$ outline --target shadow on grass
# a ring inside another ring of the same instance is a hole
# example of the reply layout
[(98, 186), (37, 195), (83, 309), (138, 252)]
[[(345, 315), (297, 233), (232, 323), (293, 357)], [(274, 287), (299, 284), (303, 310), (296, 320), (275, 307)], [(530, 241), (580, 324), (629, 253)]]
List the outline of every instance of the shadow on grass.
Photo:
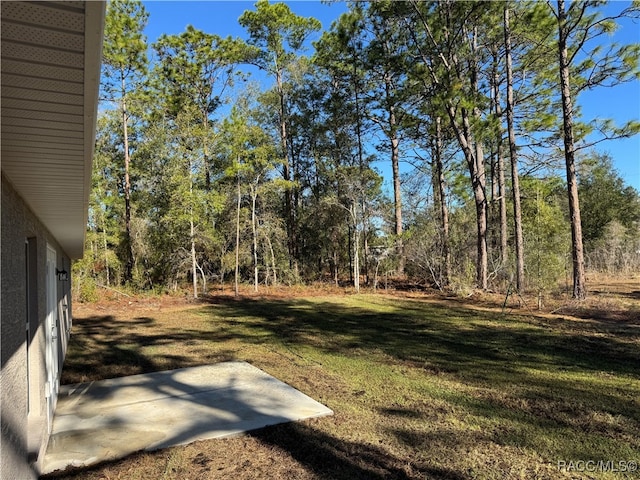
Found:
[[(531, 403), (541, 398), (549, 405), (556, 399), (580, 399), (582, 405), (607, 405), (608, 411), (623, 413), (640, 422), (637, 400), (623, 391), (610, 391), (583, 384), (582, 378), (588, 377), (594, 381), (622, 375), (633, 381), (640, 379), (640, 330), (637, 326), (557, 319), (508, 317), (461, 307), (446, 307), (413, 300), (391, 300), (373, 296), (357, 307), (329, 301), (236, 299), (228, 297), (211, 297), (211, 305), (201, 310), (202, 326), (182, 329), (159, 326), (154, 319), (146, 317), (122, 321), (110, 316), (76, 319), (70, 345), (71, 351), (63, 370), (63, 384), (186, 367), (236, 359), (236, 351), (224, 347), (231, 341), (242, 344), (275, 344), (288, 348), (311, 347), (324, 352), (348, 356), (385, 353), (385, 361), (423, 370), (428, 375), (452, 375), (467, 384), (496, 389), (517, 385)], [(551, 410), (548, 415), (558, 420), (562, 417)], [(184, 349), (191, 345), (191, 353)]]
[(221, 362), (236, 359), (233, 351), (222, 348), (209, 352), (205, 351), (198, 355), (190, 355), (186, 353), (184, 346), (203, 346), (208, 341), (224, 341), (225, 337), (205, 331), (167, 329), (160, 327), (154, 318), (144, 317), (122, 320), (109, 315), (74, 318), (73, 332), (70, 338), (69, 348), (63, 369), (61, 384), (69, 384), (174, 369)]
[[(472, 395), (439, 393), (441, 399), (482, 419), (516, 426), (510, 431), (496, 432), (494, 441), (538, 449), (546, 440), (539, 438), (558, 431), (575, 433), (575, 451), (594, 456), (602, 446), (615, 454), (616, 418), (625, 422), (622, 437), (640, 435), (639, 379), (640, 375), (640, 332), (635, 324), (627, 325), (557, 319), (508, 317), (462, 308), (445, 308), (417, 301), (395, 300), (379, 300), (368, 298), (359, 307), (330, 302), (301, 300), (269, 301), (216, 299), (213, 316), (241, 323), (243, 328), (234, 332), (248, 342), (263, 340), (268, 332), (273, 342), (280, 342), (291, 348), (309, 346), (322, 351), (347, 357), (370, 355), (371, 361), (387, 362), (423, 370), (426, 375), (445, 375), (479, 389)], [(589, 442), (589, 437), (599, 436), (598, 442)]]
[[(411, 458), (399, 458), (383, 448), (373, 445), (342, 440), (320, 431), (307, 424), (301, 423), (286, 423), (251, 431), (247, 434), (259, 441), (267, 451), (278, 449), (312, 473), (314, 478), (333, 480), (415, 480), (419, 479), (444, 480), (462, 480), (470, 477), (448, 468), (423, 465)], [(40, 477), (44, 479), (68, 480), (85, 478), (106, 468), (116, 468), (122, 459), (114, 459), (87, 467), (72, 467), (63, 472), (59, 471)], [(149, 455), (149, 452), (136, 452), (129, 457), (135, 461), (138, 456)], [(213, 446), (214, 450), (225, 446)], [(203, 453), (204, 458), (209, 454)]]
[[(308, 344), (326, 351), (349, 354), (356, 348), (366, 350), (381, 350), (397, 360), (437, 371), (457, 373), (466, 380), (514, 381), (512, 377), (505, 377), (486, 369), (490, 366), (509, 374), (527, 375), (522, 369), (578, 370), (619, 374), (640, 378), (640, 351), (637, 347), (640, 331), (635, 325), (611, 325), (600, 322), (573, 322), (561, 319), (524, 319), (462, 308), (438, 306), (417, 301), (398, 301), (360, 307), (347, 306), (330, 302), (313, 302), (306, 300), (272, 301), (245, 299), (241, 301), (220, 297), (211, 300), (215, 303), (213, 315), (249, 329), (246, 333), (238, 332), (245, 341), (262, 340), (265, 332), (289, 344)], [(381, 305), (386, 311), (378, 311)]]
[[(640, 300), (640, 290), (634, 290), (629, 292), (624, 292), (616, 291), (614, 296), (636, 300)], [(601, 290), (593, 290), (591, 293), (594, 295), (611, 295), (611, 291)]]
[[(497, 430), (488, 432), (480, 441), (533, 449), (543, 455), (557, 446), (545, 447), (546, 436), (575, 435), (572, 441), (556, 453), (571, 458), (593, 458), (602, 453), (601, 443), (588, 441), (592, 436), (609, 437), (613, 458), (618, 438), (625, 438), (627, 452), (639, 452), (640, 411), (637, 394), (640, 377), (640, 330), (636, 322), (572, 321), (559, 318), (503, 316), (454, 305), (443, 306), (416, 300), (396, 300), (378, 296), (358, 297), (353, 301), (235, 299), (223, 296), (208, 298), (209, 305), (198, 310), (203, 325), (168, 329), (150, 317), (124, 321), (109, 316), (75, 319), (71, 347), (73, 352), (62, 374), (67, 383), (183, 367), (234, 359), (238, 354), (226, 344), (269, 345), (288, 349), (311, 348), (323, 353), (348, 357), (361, 356), (372, 362), (382, 362), (420, 370), (427, 377), (443, 375), (478, 389), (473, 395), (439, 392), (440, 399), (488, 423), (499, 423)], [(255, 438), (286, 451), (321, 478), (417, 478), (403, 466), (407, 459), (396, 458), (383, 448), (336, 438), (301, 424), (289, 424), (253, 432)], [(429, 448), (429, 442), (459, 443), (456, 432), (444, 439), (417, 429), (398, 427), (387, 432), (411, 449)], [(422, 413), (407, 406), (377, 404), (380, 414), (410, 422), (439, 422), (438, 418), (422, 418)], [(422, 478), (466, 479), (460, 472), (413, 463)], [(606, 420), (607, 416), (627, 422), (618, 433)], [(185, 344), (199, 348), (199, 357), (183, 352)]]
[(469, 477), (449, 469), (416, 465), (413, 458), (398, 458), (383, 448), (373, 445), (340, 440), (318, 431), (307, 425), (292, 423), (253, 431), (250, 435), (269, 445), (282, 449), (312, 472), (319, 478), (335, 480), (408, 480), (417, 478), (426, 479), (461, 480)]

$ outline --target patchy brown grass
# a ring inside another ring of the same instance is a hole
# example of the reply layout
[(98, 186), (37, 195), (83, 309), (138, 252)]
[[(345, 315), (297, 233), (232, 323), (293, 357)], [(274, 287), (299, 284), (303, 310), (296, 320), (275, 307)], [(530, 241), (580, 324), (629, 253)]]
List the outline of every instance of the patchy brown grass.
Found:
[[(246, 360), (334, 409), (335, 416), (266, 428), (237, 438), (205, 441), (154, 452), (142, 452), (118, 461), (48, 477), (69, 479), (470, 479), (639, 478), (637, 473), (568, 472), (558, 469), (558, 461), (598, 460), (618, 462), (640, 460), (640, 300), (635, 295), (638, 284), (607, 281), (608, 289), (581, 305), (559, 300), (541, 313), (503, 295), (480, 293), (464, 298), (442, 296), (409, 288), (393, 293), (345, 295), (345, 290), (319, 285), (311, 288), (275, 289), (254, 294), (249, 288), (237, 299), (228, 291), (214, 291), (198, 304), (182, 296), (141, 298), (104, 298), (99, 304), (76, 305), (73, 333), (62, 382), (70, 383), (233, 360)], [(535, 305), (534, 300), (525, 298), (526, 305)]]

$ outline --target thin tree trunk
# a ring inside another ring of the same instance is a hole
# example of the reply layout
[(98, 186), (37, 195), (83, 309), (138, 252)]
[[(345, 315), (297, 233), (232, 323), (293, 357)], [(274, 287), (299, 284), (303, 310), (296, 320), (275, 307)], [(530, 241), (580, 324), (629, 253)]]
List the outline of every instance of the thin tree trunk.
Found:
[(106, 230), (105, 226), (103, 221), (103, 239), (104, 257), (105, 263), (106, 281), (106, 285), (110, 287), (110, 270), (108, 258), (108, 248)]
[(305, 259), (300, 256), (298, 238), (298, 218), (301, 213), (300, 191), (295, 182), (297, 182), (300, 177), (298, 153), (295, 149), (293, 140), (288, 142), (290, 148), (289, 157), (291, 160), (291, 174), (294, 185), (292, 188), (292, 209), (291, 213), (292, 219), (292, 241), (293, 261), (295, 277), (298, 278), (301, 265), (304, 269), (304, 263)]
[[(358, 57), (354, 48), (352, 64), (353, 70), (356, 123), (356, 132), (358, 152), (358, 163), (361, 174), (366, 167), (364, 159), (364, 152), (362, 136), (362, 119), (360, 103), (358, 78), (357, 69), (357, 65)], [(368, 235), (368, 211), (366, 207), (366, 198), (364, 193), (362, 198), (363, 226), (363, 246), (364, 258), (365, 280), (366, 284), (369, 284)]]
[(368, 285), (370, 281), (369, 276), (369, 258), (368, 253), (369, 249), (368, 238), (368, 212), (366, 202), (365, 194), (363, 192), (362, 203), (361, 207), (362, 209), (362, 224), (363, 246), (364, 268), (365, 284)]
[(499, 195), (500, 231), (500, 256), (502, 266), (507, 265), (508, 261), (508, 224), (507, 217), (506, 194), (505, 168), (504, 161), (504, 157), (502, 153), (502, 146), (500, 145), (498, 152), (498, 181)]
[[(488, 212), (488, 222), (489, 226), (488, 235), (488, 254), (489, 258), (493, 258), (493, 251), (497, 248), (499, 252), (498, 240), (499, 236), (495, 228), (499, 227), (499, 222), (495, 221), (499, 218), (499, 212), (496, 208), (496, 204), (499, 200), (497, 174), (497, 147), (490, 141), (489, 162), (488, 168), (489, 172), (488, 176), (490, 185), (490, 195), (487, 208)], [(491, 100), (491, 108), (493, 112), (494, 102), (495, 104), (493, 97)]]
[(277, 285), (277, 278), (276, 265), (275, 256), (272, 243), (268, 235), (264, 235), (267, 242), (269, 249), (271, 258), (273, 274), (273, 280), (272, 285)]
[(351, 247), (352, 245), (352, 228), (350, 224), (350, 220), (349, 219), (348, 234), (348, 242), (349, 262), (350, 282), (352, 283), (354, 282), (353, 273), (353, 264), (354, 266), (353, 252)]
[[(482, 157), (482, 147), (478, 142), (473, 149), (474, 144), (470, 126), (469, 111), (465, 108), (458, 109), (452, 98), (445, 98), (446, 111), (451, 124), (468, 166), (473, 189), (476, 206), (477, 240), (477, 252), (476, 279), (478, 288), (487, 289), (487, 268), (488, 264), (486, 242), (487, 211), (486, 205), (484, 161)], [(460, 68), (455, 50), (448, 53), (451, 55), (447, 59), (442, 52), (437, 54), (448, 74), (456, 76), (461, 84), (467, 79), (460, 76)], [(421, 43), (415, 37), (414, 32), (410, 29), (411, 34), (423, 60), (423, 63), (435, 85), (442, 85), (435, 69), (431, 67), (432, 62), (421, 47)], [(434, 52), (439, 51), (438, 44), (430, 29), (429, 24), (419, 8), (420, 3), (416, 1), (411, 2), (429, 37)], [(470, 65), (471, 71), (469, 72), (471, 87), (477, 91), (477, 60)], [(471, 47), (473, 51), (478, 50), (474, 35)], [(445, 41), (449, 39), (448, 29), (445, 29)], [(478, 109), (474, 109), (474, 114), (478, 117), (480, 113)], [(445, 8), (450, 8), (451, 3), (444, 3)], [(461, 115), (461, 122), (457, 117), (459, 111)]]
[(256, 207), (257, 193), (256, 189), (252, 184), (251, 188), (252, 202), (252, 223), (253, 245), (254, 274), (254, 291), (258, 293), (258, 267), (257, 244), (257, 238), (256, 215)]
[(193, 292), (194, 298), (198, 298), (197, 285), (197, 264), (196, 259), (195, 236), (194, 216), (193, 209), (193, 177), (191, 172), (192, 170), (191, 162), (189, 162), (189, 170), (190, 186), (189, 190), (190, 196), (190, 230), (191, 252), (192, 270), (192, 274)]
[[(92, 256), (97, 256), (98, 249), (97, 244), (97, 243), (92, 240), (91, 243), (91, 248)], [(95, 262), (91, 262), (91, 271), (94, 276), (96, 275), (96, 267)]]
[(359, 232), (357, 226), (357, 218), (356, 211), (355, 202), (351, 205), (350, 212), (354, 226), (353, 257), (353, 278), (354, 286), (356, 293), (359, 293), (360, 287), (360, 277), (359, 254)]
[[(497, 50), (495, 56), (493, 82), (495, 113), (498, 118), (497, 153), (498, 186), (499, 214), (500, 220), (499, 224), (500, 228), (500, 259), (502, 267), (507, 265), (508, 259), (507, 211), (506, 206), (505, 176), (504, 173), (505, 169), (503, 151), (502, 145), (503, 141), (502, 115), (503, 113), (500, 100), (500, 95), (499, 82), (497, 68)], [(495, 174), (492, 183), (492, 191), (495, 192)]]
[(131, 282), (133, 276), (133, 247), (131, 237), (131, 209), (130, 194), (131, 190), (130, 179), (130, 157), (128, 137), (128, 122), (126, 98), (126, 87), (124, 75), (121, 76), (122, 87), (122, 114), (124, 149), (125, 172), (124, 183), (125, 215), (125, 253), (126, 257), (125, 261), (124, 278), (125, 283)]
[(476, 208), (477, 248), (476, 279), (478, 288), (485, 290), (487, 287), (487, 265), (486, 230), (487, 226), (486, 217), (486, 201), (483, 181), (484, 171), (478, 171), (478, 162), (475, 160), (478, 153), (482, 154), (482, 148), (476, 145), (475, 153), (471, 146), (472, 141), (470, 132), (468, 112), (461, 108), (463, 129), (460, 125), (456, 118), (456, 111), (450, 100), (447, 103), (447, 111), (451, 125), (456, 135), (459, 144), (462, 149), (469, 169)]
[(505, 185), (506, 184), (505, 175), (505, 161), (501, 144), (497, 153), (497, 168), (498, 195), (499, 223), (499, 235), (500, 243), (499, 252), (501, 266), (506, 266), (508, 263), (508, 230), (507, 211)]
[[(285, 181), (291, 181), (291, 161), (289, 153), (287, 133), (285, 97), (281, 74), (276, 65), (276, 84), (279, 97), (279, 106), (280, 136), (283, 159), (283, 177)], [(297, 267), (295, 259), (296, 240), (295, 239), (295, 223), (293, 210), (294, 206), (294, 199), (293, 188), (288, 185), (285, 188), (285, 211), (287, 230), (287, 242), (290, 267), (295, 270)]]
[(476, 152), (475, 156), (476, 162), (474, 177), (473, 181), (474, 187), (474, 196), (476, 204), (477, 218), (477, 247), (478, 253), (477, 272), (478, 286), (483, 290), (488, 289), (488, 261), (487, 238), (487, 205), (484, 180), (485, 174), (484, 155), (481, 142), (475, 141)]
[(398, 274), (403, 276), (405, 263), (403, 241), (402, 237), (403, 231), (402, 212), (401, 186), (399, 168), (399, 140), (396, 133), (397, 123), (394, 106), (391, 106), (389, 110), (389, 123), (390, 133), (391, 155), (392, 170), (394, 197), (394, 217), (396, 241), (396, 252), (399, 260), (398, 267)]
[(202, 281), (203, 289), (203, 293), (205, 293), (207, 288), (206, 276), (201, 266), (196, 262), (196, 264), (195, 264), (197, 269), (200, 273)]
[[(477, 264), (477, 274), (478, 286), (483, 290), (488, 289), (488, 261), (487, 238), (487, 214), (486, 179), (484, 155), (482, 141), (475, 137), (475, 153), (474, 172), (472, 172), (472, 179), (477, 216), (477, 249), (478, 253)], [(477, 57), (472, 57), (469, 67), (470, 83), (474, 93), (478, 93), (478, 76), (479, 70)], [(471, 132), (468, 113), (463, 108), (463, 128), (467, 133), (467, 139), (472, 140), (475, 136)], [(474, 54), (478, 52), (477, 39), (477, 27), (474, 27), (471, 42), (471, 49)], [(473, 114), (476, 120), (480, 120), (481, 114), (480, 110), (476, 105), (473, 109)]]
[[(383, 100), (386, 110), (387, 118), (387, 134), (390, 144), (394, 201), (394, 227), (396, 254), (398, 259), (397, 270), (398, 275), (403, 276), (406, 262), (402, 235), (403, 233), (402, 209), (401, 186), (399, 167), (399, 152), (398, 121), (393, 95), (396, 90), (392, 75), (387, 71), (384, 75), (384, 93), (385, 97)], [(386, 37), (390, 34), (388, 21), (388, 17), (381, 27), (381, 33)], [(385, 40), (385, 54), (391, 54), (390, 45)]]
[(196, 259), (195, 236), (195, 232), (193, 216), (193, 212), (191, 212), (190, 223), (191, 248), (192, 272), (193, 294), (194, 298), (198, 298), (197, 285), (197, 264)]
[(205, 174), (205, 188), (207, 192), (211, 192), (211, 177), (209, 165), (209, 157), (207, 137), (208, 117), (206, 112), (207, 111), (203, 112), (203, 120), (204, 131), (202, 139), (203, 147), (203, 163)]
[[(104, 255), (105, 266), (106, 280), (106, 284), (108, 288), (110, 285), (110, 271), (108, 255), (108, 247), (105, 216), (104, 211), (101, 207), (100, 210), (100, 216), (99, 216), (102, 226), (102, 235)], [(105, 198), (101, 187), (98, 185), (98, 196), (101, 201)], [(103, 175), (104, 178), (104, 172)]]
[(235, 256), (235, 272), (234, 278), (235, 296), (239, 296), (239, 256), (240, 234), (240, 218), (241, 198), (240, 179), (238, 173), (237, 184), (237, 200), (236, 223), (236, 233)]
[(565, 158), (572, 239), (573, 285), (573, 298), (583, 300), (587, 296), (584, 261), (583, 241), (581, 227), (581, 220), (577, 181), (575, 169), (575, 149), (574, 142), (572, 97), (570, 87), (570, 77), (567, 42), (568, 38), (567, 18), (564, 0), (557, 0), (558, 12), (558, 40), (559, 68), (563, 114)]
[(513, 210), (514, 214), (515, 243), (516, 259), (516, 287), (519, 293), (524, 289), (524, 247), (522, 225), (522, 216), (520, 194), (518, 166), (517, 151), (514, 126), (513, 74), (512, 69), (511, 40), (509, 18), (509, 7), (504, 7), (504, 27), (507, 85), (507, 99), (506, 110), (512, 182)]
[(449, 227), (448, 210), (446, 200), (445, 179), (442, 158), (442, 141), (441, 118), (439, 115), (436, 119), (436, 130), (435, 153), (434, 157), (439, 198), (440, 208), (440, 215), (442, 234), (442, 248), (444, 268), (442, 286), (448, 285), (451, 277), (451, 264), (449, 238)]

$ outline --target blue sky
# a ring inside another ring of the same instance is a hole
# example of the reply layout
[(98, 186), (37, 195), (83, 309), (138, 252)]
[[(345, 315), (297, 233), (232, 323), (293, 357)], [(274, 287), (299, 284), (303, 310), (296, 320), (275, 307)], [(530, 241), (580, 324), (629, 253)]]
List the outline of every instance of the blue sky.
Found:
[[(179, 34), (190, 24), (199, 29), (225, 37), (226, 35), (245, 37), (245, 31), (237, 22), (238, 17), (247, 9), (253, 9), (255, 1), (158, 1), (143, 2), (150, 16), (145, 32), (151, 44), (162, 34)], [(640, 81), (637, 80), (611, 89), (603, 88), (582, 94), (578, 99), (578, 103), (582, 109), (585, 119), (598, 118), (612, 118), (619, 124), (632, 119), (640, 120)], [(628, 139), (604, 142), (595, 147), (599, 151), (609, 153), (613, 159), (615, 167), (628, 184), (640, 191), (640, 134)], [(340, 2), (327, 5), (315, 0), (301, 1), (286, 1), (294, 13), (304, 16), (312, 16), (321, 21), (323, 29), (328, 29), (333, 21), (346, 11), (346, 5)], [(625, 20), (612, 39), (621, 43), (640, 42), (640, 24), (636, 21)], [(606, 9), (617, 12), (630, 2), (614, 1)], [(319, 33), (310, 40), (320, 37)]]

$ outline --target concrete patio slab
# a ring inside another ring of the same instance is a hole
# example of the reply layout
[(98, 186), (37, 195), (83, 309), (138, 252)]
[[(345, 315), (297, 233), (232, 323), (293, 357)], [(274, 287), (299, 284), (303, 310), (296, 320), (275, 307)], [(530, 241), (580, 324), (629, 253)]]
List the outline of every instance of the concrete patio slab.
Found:
[(226, 362), (218, 364), (124, 377), (61, 387), (53, 424), (53, 429), (43, 464), (43, 474), (73, 466), (89, 466), (103, 461), (117, 459), (141, 450), (153, 450), (200, 440), (230, 436), (270, 425), (333, 414), (332, 410), (246, 362)]

